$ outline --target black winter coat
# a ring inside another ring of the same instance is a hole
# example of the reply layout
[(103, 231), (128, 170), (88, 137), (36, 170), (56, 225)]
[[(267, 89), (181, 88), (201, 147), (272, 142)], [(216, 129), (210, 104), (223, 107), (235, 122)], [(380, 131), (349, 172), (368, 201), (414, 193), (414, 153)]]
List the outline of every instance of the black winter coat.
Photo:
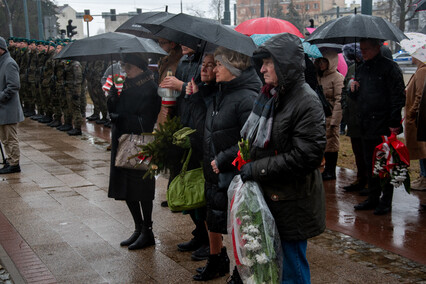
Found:
[(278, 86), (279, 94), (275, 102), (273, 122), (270, 141), (265, 148), (261, 148), (253, 146), (250, 154), (253, 179), (258, 182), (264, 194), (265, 199), (275, 219), (281, 239), (287, 241), (293, 241), (304, 240), (322, 233), (325, 229), (325, 196), (321, 174), (318, 169), (321, 163), (326, 144), (325, 119), (321, 104), (315, 92), (305, 81), (303, 48), (299, 38), (290, 34), (284, 34), (270, 39), (261, 46), (257, 52), (269, 52), (272, 56), (279, 81)]
[(376, 57), (363, 63), (357, 67), (356, 72), (355, 80), (359, 82), (360, 86), (358, 91), (348, 93), (351, 97), (357, 100), (358, 116), (362, 137), (366, 139), (376, 139), (383, 135), (389, 136), (390, 132), (389, 127), (401, 127), (401, 111), (405, 104), (405, 93), (404, 95), (405, 86), (401, 70), (396, 63), (384, 57), (379, 53)]
[(212, 171), (211, 161), (215, 160), (220, 171), (220, 176), (225, 176), (232, 177), (236, 172), (236, 168), (232, 165), (232, 161), (236, 158), (238, 150), (237, 142), (241, 139), (240, 131), (248, 117), (252, 109), (254, 100), (258, 93), (261, 87), (261, 82), (254, 68), (252, 67), (242, 72), (240, 76), (228, 82), (222, 82), (218, 84), (218, 91), (213, 98), (213, 101), (208, 108), (206, 118), (204, 132), (203, 153), (203, 169), (206, 182), (205, 189), (205, 193), (207, 204), (207, 222), (209, 231), (220, 233), (226, 233), (227, 211), (228, 207), (227, 200), (227, 190), (230, 180), (221, 188), (218, 187), (218, 175)]
[(114, 90), (108, 98), (108, 111), (112, 114), (118, 114), (118, 119), (112, 123), (111, 154), (110, 179), (109, 184), (108, 197), (118, 200), (137, 201), (150, 199), (153, 200), (155, 191), (155, 179), (147, 178), (143, 180), (144, 171), (129, 169), (119, 168), (114, 165), (118, 147), (118, 139), (123, 134), (135, 134), (139, 135), (143, 132), (152, 132), (161, 106), (161, 99), (157, 94), (157, 85), (154, 81), (152, 72), (146, 71), (134, 79), (126, 79), (122, 93), (118, 96)]

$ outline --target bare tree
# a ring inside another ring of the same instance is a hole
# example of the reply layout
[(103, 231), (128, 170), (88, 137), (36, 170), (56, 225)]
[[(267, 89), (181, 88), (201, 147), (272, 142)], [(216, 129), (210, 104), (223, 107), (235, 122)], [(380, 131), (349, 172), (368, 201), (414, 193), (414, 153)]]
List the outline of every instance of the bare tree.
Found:
[[(412, 0), (394, 0), (397, 7), (398, 10), (399, 8), (398, 19), (398, 26), (402, 32), (403, 30), (404, 32), (406, 22), (412, 20), (416, 15), (414, 12), (414, 4), (418, 1)], [(393, 0), (389, 0), (392, 1), (394, 1)]]
[(214, 18), (218, 20), (219, 22), (221, 21), (224, 9), (224, 1), (222, 0), (211, 0), (210, 5), (209, 5), (212, 10), (216, 12), (215, 13)]
[(186, 7), (186, 12), (190, 15), (196, 16), (199, 17), (205, 18), (205, 12), (197, 8), (197, 7), (193, 5), (189, 5), (187, 6)]

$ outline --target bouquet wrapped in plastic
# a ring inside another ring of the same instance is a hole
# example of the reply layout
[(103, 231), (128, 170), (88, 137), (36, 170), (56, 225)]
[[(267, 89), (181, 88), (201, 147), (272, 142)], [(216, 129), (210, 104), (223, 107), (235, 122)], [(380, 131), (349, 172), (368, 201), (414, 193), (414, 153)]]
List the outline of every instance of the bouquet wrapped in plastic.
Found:
[(239, 273), (244, 283), (281, 283), (283, 254), (279, 234), (273, 217), (264, 199), (261, 191), (259, 185), (255, 182), (250, 181), (243, 183), (239, 175), (235, 176), (228, 189), (229, 210), (228, 219), (228, 232), (232, 238), (234, 256)]
[(404, 184), (405, 190), (410, 194), (410, 178), (408, 168), (410, 164), (409, 153), (407, 147), (402, 142), (397, 139), (396, 135), (393, 132), (389, 137), (385, 136), (382, 136), (383, 142), (376, 147), (373, 157), (373, 175), (378, 177), (384, 182), (390, 181), (390, 183), (396, 187), (398, 187)]

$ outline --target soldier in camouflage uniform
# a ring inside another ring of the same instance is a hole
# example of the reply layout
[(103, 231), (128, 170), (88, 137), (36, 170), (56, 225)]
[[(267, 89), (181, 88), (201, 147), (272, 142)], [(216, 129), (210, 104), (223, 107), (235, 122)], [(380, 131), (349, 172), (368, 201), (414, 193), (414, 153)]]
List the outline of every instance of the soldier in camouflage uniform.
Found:
[(81, 93), (82, 71), (81, 65), (78, 61), (74, 60), (67, 60), (66, 63), (64, 72), (65, 74), (65, 89), (66, 99), (68, 106), (67, 111), (64, 111), (65, 123), (67, 123), (69, 119), (75, 127), (67, 132), (70, 136), (82, 135), (81, 128), (82, 120), (80, 99)]
[[(36, 98), (38, 94), (38, 89), (39, 81), (37, 81), (36, 76), (37, 71), (38, 67), (38, 55), (37, 40), (30, 40), (29, 48), (29, 52), (27, 56), (27, 60), (28, 64), (27, 65), (26, 76), (28, 84), (28, 97), (29, 95), (28, 101), (30, 105), (31, 105), (33, 109), (35, 108)], [(37, 106), (38, 114), (31, 115), (31, 119), (36, 120), (41, 118), (39, 106)]]
[[(38, 114), (35, 118), (31, 118), (40, 122), (47, 120), (46, 113), (46, 109), (43, 98), (41, 82), (42, 82), (42, 76), (44, 65), (48, 58), (47, 50), (46, 50), (44, 41), (37, 41), (37, 62), (35, 76), (36, 85), (35, 96), (35, 103), (37, 108)], [(52, 122), (50, 120), (45, 123)]]
[(92, 89), (98, 105), (99, 109), (102, 114), (102, 119), (95, 120), (97, 124), (104, 124), (109, 122), (107, 110), (106, 99), (106, 97), (103, 90), (102, 89), (101, 80), (108, 66), (108, 62), (99, 60), (95, 62), (94, 67), (92, 81)]
[[(61, 131), (63, 127), (61, 119), (62, 117), (62, 101), (65, 97), (64, 90), (64, 76), (65, 60), (54, 59), (52, 62), (53, 68), (53, 73), (50, 81), (51, 85), (51, 100), (50, 104), (53, 112), (53, 121), (47, 125), (49, 126), (54, 127)], [(55, 53), (58, 54), (62, 49), (65, 44), (58, 42)], [(70, 126), (67, 131), (73, 128)]]
[(86, 114), (87, 100), (86, 96), (87, 88), (87, 81), (86, 79), (88, 71), (88, 63), (86, 62), (80, 62), (82, 67), (82, 78), (81, 87), (80, 102), (81, 114), (83, 119), (86, 118)]
[(54, 61), (53, 57), (55, 53), (55, 44), (46, 42), (45, 45), (45, 54), (44, 63), (41, 67), (41, 72), (40, 70), (41, 78), (41, 101), (43, 108), (45, 111), (45, 116), (38, 122), (45, 123), (51, 123), (53, 120), (52, 94), (53, 90), (52, 89), (52, 80), (54, 69)]
[(35, 114), (35, 106), (31, 104), (29, 91), (28, 76), (27, 70), (30, 62), (29, 59), (29, 48), (27, 39), (22, 39), (21, 44), (21, 49), (18, 57), (17, 57), (20, 63), (20, 84), (21, 82), (20, 94), (24, 107), (24, 113), (25, 117), (29, 117)]

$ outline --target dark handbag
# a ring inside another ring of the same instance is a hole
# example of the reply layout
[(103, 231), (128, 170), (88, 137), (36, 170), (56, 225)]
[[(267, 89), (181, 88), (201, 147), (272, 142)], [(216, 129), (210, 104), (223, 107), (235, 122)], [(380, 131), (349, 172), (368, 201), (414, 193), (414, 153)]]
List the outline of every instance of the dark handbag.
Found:
[(173, 211), (179, 211), (195, 209), (206, 205), (206, 202), (204, 192), (204, 185), (205, 181), (202, 168), (198, 168), (191, 170), (187, 171), (188, 164), (190, 160), (192, 153), (192, 147), (188, 153), (188, 154), (181, 171), (171, 182), (167, 191), (167, 195), (168, 207)]
[(144, 171), (148, 170), (148, 166), (151, 159), (151, 157), (146, 158), (142, 160), (138, 158), (138, 154), (141, 150), (139, 146), (148, 144), (154, 140), (154, 135), (151, 133), (144, 133), (140, 135), (130, 134), (124, 134), (120, 136), (118, 148), (115, 160), (115, 166), (122, 168), (140, 170)]
[(318, 85), (316, 89), (316, 93), (318, 96), (321, 102), (324, 112), (324, 113), (326, 117), (330, 117), (332, 114), (332, 105), (327, 101), (325, 96), (323, 92), (323, 89), (321, 85)]

